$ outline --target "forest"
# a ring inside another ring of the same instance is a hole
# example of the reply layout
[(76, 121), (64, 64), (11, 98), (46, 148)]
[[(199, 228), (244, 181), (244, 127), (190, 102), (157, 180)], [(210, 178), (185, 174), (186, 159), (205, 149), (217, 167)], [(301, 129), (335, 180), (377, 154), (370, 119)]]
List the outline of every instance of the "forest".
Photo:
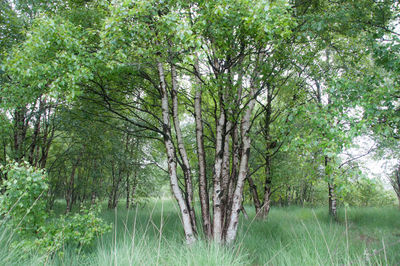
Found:
[(0, 0), (0, 265), (397, 265), (400, 261), (400, 16), (400, 3), (394, 0), (33, 0)]

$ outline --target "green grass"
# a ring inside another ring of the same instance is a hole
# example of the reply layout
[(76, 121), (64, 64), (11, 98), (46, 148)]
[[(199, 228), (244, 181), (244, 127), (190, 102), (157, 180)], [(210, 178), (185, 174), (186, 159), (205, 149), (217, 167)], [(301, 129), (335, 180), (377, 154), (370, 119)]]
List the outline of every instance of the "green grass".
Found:
[(394, 207), (370, 208), (348, 208), (345, 213), (344, 209), (339, 210), (339, 221), (335, 222), (330, 219), (325, 208), (316, 209), (295, 207), (273, 208), (267, 221), (253, 220), (254, 212), (251, 207), (248, 208), (250, 220), (241, 220), (237, 242), (231, 247), (223, 247), (202, 241), (190, 246), (184, 245), (181, 225), (175, 203), (171, 201), (156, 201), (148, 204), (142, 208), (127, 210), (121, 205), (116, 211), (104, 211), (102, 217), (115, 225), (113, 231), (100, 238), (92, 247), (77, 254), (66, 246), (63, 257), (57, 256), (51, 259), (43, 255), (35, 254), (35, 252), (12, 246), (10, 240), (11, 232), (6, 232), (3, 225), (0, 230), (0, 265), (164, 265), (397, 265), (400, 261), (400, 211)]

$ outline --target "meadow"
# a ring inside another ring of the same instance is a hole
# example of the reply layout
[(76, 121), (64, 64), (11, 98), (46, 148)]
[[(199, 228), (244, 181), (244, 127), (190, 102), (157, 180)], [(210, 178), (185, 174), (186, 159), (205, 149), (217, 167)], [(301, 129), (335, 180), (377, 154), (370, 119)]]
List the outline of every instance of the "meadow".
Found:
[(104, 210), (101, 217), (114, 225), (112, 231), (99, 238), (90, 248), (78, 250), (63, 246), (63, 253), (50, 257), (11, 243), (15, 236), (2, 224), (0, 244), (0, 260), (3, 265), (231, 265), (397, 265), (400, 261), (400, 211), (394, 207), (368, 207), (340, 208), (338, 223), (331, 220), (326, 208), (276, 207), (272, 209), (267, 221), (254, 220), (254, 211), (248, 205), (249, 219), (241, 218), (238, 240), (232, 247), (217, 245), (201, 240), (190, 246), (184, 244), (178, 209), (172, 200), (158, 200), (150, 202), (143, 206), (127, 210), (122, 204), (114, 210)]

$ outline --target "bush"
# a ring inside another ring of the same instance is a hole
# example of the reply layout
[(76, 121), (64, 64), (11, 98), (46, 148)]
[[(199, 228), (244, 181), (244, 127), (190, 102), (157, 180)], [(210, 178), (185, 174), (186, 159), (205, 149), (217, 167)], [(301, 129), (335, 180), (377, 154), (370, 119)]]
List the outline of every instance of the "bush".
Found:
[(3, 174), (7, 175), (7, 180), (2, 184), (1, 188), (4, 193), (0, 197), (0, 214), (7, 220), (7, 224), (22, 238), (12, 246), (27, 249), (35, 247), (40, 251), (52, 255), (59, 251), (61, 256), (64, 253), (60, 251), (64, 246), (71, 246), (80, 250), (83, 248), (91, 245), (96, 237), (101, 235), (110, 230), (111, 226), (98, 217), (101, 208), (82, 209), (81, 213), (70, 214), (57, 217), (48, 215), (46, 207), (46, 198), (48, 189), (47, 176), (43, 170), (34, 169), (26, 163), (19, 164), (14, 162), (2, 167)]
[(1, 186), (1, 190), (5, 193), (0, 196), (0, 213), (5, 219), (9, 220), (8, 224), (12, 226), (20, 235), (35, 235), (48, 217), (46, 209), (46, 199), (48, 188), (47, 177), (44, 171), (35, 169), (26, 163), (19, 164), (15, 162), (13, 162), (1, 167), (3, 174), (7, 175), (7, 180), (5, 180)]
[(98, 217), (100, 211), (100, 207), (87, 209), (83, 207), (81, 213), (77, 213), (65, 216), (58, 217), (53, 219), (52, 222), (45, 225), (40, 228), (40, 238), (36, 241), (36, 245), (44, 250), (49, 254), (53, 254), (60, 250), (60, 256), (64, 253), (61, 251), (66, 245), (79, 251), (83, 248), (88, 247), (92, 244), (95, 238), (102, 235), (111, 229), (111, 226)]

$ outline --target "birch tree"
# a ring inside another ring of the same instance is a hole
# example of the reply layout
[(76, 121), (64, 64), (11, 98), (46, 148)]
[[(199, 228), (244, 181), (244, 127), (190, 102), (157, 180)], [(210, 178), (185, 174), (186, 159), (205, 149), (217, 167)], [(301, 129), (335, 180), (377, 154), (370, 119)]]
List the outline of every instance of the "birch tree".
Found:
[[(161, 107), (158, 131), (163, 137), (166, 150), (172, 191), (180, 208), (187, 243), (193, 243), (197, 230), (193, 205), (193, 176), (187, 150), (182, 132), (179, 111), (182, 99), (188, 104), (192, 105), (196, 130), (196, 145), (198, 177), (203, 229), (206, 236), (218, 242), (233, 242), (236, 236), (239, 214), (242, 207), (242, 197), (245, 180), (247, 176), (251, 142), (250, 133), (257, 96), (265, 90), (266, 80), (273, 70), (267, 69), (270, 63), (269, 56), (280, 43), (290, 38), (294, 24), (289, 13), (289, 6), (283, 2), (260, 2), (253, 6), (247, 1), (185, 2), (172, 2), (167, 5), (151, 1), (140, 1), (121, 4), (114, 8), (113, 14), (106, 26), (108, 36), (118, 37), (113, 40), (124, 47), (134, 46), (130, 53), (119, 51), (132, 60), (141, 60), (141, 76), (151, 84), (154, 97), (158, 94)], [(215, 160), (213, 165), (206, 166), (204, 143), (205, 138), (212, 141)], [(184, 186), (179, 186), (178, 165), (183, 175)], [(210, 199), (206, 187), (212, 177), (212, 194)], [(183, 86), (183, 76), (191, 76), (190, 83)], [(207, 176), (206, 168), (213, 169), (213, 176)]]

